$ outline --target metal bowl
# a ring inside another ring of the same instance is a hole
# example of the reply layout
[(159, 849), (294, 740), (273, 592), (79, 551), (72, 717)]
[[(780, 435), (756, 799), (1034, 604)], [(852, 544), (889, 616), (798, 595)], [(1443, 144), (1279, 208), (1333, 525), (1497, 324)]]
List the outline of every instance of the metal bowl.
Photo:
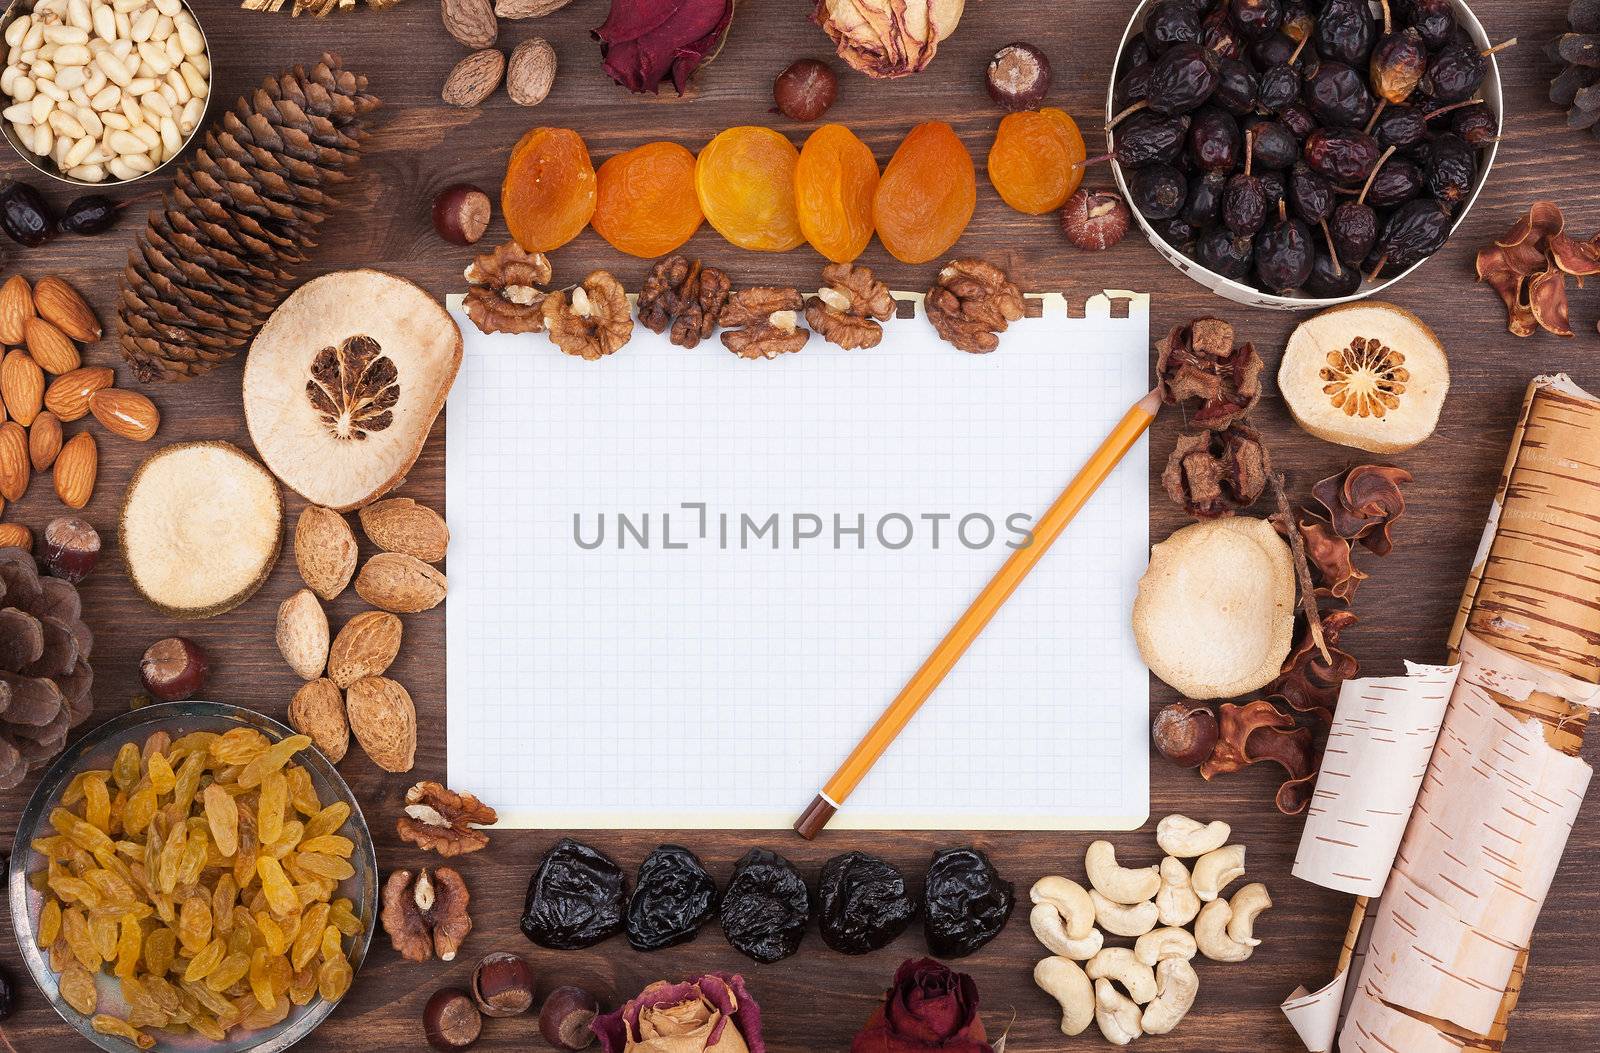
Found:
[[(1249, 306), (1289, 311), (1319, 309), (1372, 296), (1399, 282), (1427, 262), (1426, 258), (1382, 282), (1366, 282), (1350, 296), (1331, 298), (1274, 295), (1215, 273), (1168, 244), (1138, 210), (1131, 207), (1131, 195), (1121, 166), (1114, 157), (1110, 162), (1118, 189), (1130, 203), (1130, 209), (1146, 238), (1168, 262), (1205, 287), (1230, 300)], [(1496, 57), (1490, 54), (1488, 72), (1480, 90), (1484, 102), (1496, 119), (1497, 139), (1482, 155), (1476, 183), (1451, 224), (1451, 235), (1461, 225), (1483, 188), (1498, 152), (1498, 134), (1503, 128), (1503, 102), (1500, 74)], [(1120, 41), (1106, 96), (1105, 119), (1108, 126), (1115, 113), (1115, 89), (1122, 72), (1122, 60), (1131, 37), (1141, 30), (1147, 10), (1156, 0), (1140, 0)], [(1481, 49), (1491, 46), (1482, 24), (1463, 0), (1451, 0), (1461, 23)], [(1108, 141), (1115, 134), (1108, 131)]]
[[(23, 145), (9, 121), (0, 120), (0, 132), (20, 158), (44, 176), (77, 187), (115, 187), (131, 185), (165, 170), (188, 150), (204, 132), (215, 91), (216, 79), (214, 65), (207, 76), (207, 90), (200, 116), (193, 130), (184, 139), (179, 149), (148, 172), (130, 179), (120, 180), (110, 177), (97, 183), (71, 177), (62, 172), (49, 157), (34, 153), (30, 145)], [(11, 0), (0, 17), (0, 36), (4, 33), (16, 19), (33, 10), (36, 0)], [(183, 0), (183, 6), (194, 19), (204, 45), (204, 55), (209, 63), (212, 57), (207, 33), (198, 12), (190, 0)], [(0, 110), (13, 102), (9, 95), (0, 92)]]
[[(16, 942), (33, 978), (59, 1014), (86, 1039), (109, 1053), (128, 1053), (128, 1042), (94, 1032), (88, 1019), (69, 1006), (60, 996), (57, 977), (34, 937), (44, 897), (30, 885), (29, 877), (45, 867), (44, 859), (30, 847), (35, 838), (52, 834), (47, 818), (75, 773), (88, 768), (109, 768), (117, 749), (129, 741), (141, 743), (150, 735), (164, 730), (174, 738), (195, 731), (225, 732), (242, 725), (255, 728), (274, 741), (294, 733), (273, 719), (240, 707), (215, 702), (193, 701), (152, 705), (122, 714), (99, 726), (56, 758), (21, 815), (11, 857), (9, 888), (12, 921)], [(342, 799), (352, 811), (340, 833), (353, 839), (357, 848), (350, 861), (356, 873), (341, 884), (338, 893), (353, 900), (365, 930), (353, 940), (349, 955), (352, 968), (358, 973), (370, 943), (378, 913), (378, 869), (371, 835), (355, 796), (322, 752), (309, 748), (296, 754), (294, 762), (309, 770), (319, 797), (327, 804)], [(178, 1035), (151, 1029), (158, 1052), (206, 1050), (210, 1053), (279, 1053), (310, 1033), (336, 1006), (317, 997), (305, 1006), (294, 1007), (285, 1019), (273, 1027), (250, 1032), (232, 1031), (225, 1043), (213, 1043), (197, 1033)], [(116, 979), (102, 971), (96, 975), (101, 1011), (123, 1016), (126, 1010)]]

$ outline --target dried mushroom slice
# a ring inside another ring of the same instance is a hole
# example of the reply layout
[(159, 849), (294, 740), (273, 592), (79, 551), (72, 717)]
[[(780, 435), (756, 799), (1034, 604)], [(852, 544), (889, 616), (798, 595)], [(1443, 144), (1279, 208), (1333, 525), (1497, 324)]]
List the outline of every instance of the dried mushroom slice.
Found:
[(1280, 365), (1279, 386), (1291, 414), (1302, 428), (1320, 439), (1381, 454), (1397, 453), (1423, 442), (1434, 430), (1450, 383), (1446, 352), (1431, 329), (1408, 311), (1387, 303), (1366, 301), (1333, 308), (1304, 321), (1290, 337)]
[(407, 281), (379, 271), (364, 269), (331, 273), (308, 282), (288, 298), (256, 336), (244, 370), (244, 407), (252, 441), (274, 475), (312, 502), (344, 513), (382, 496), (401, 481), (417, 457), (454, 381), (462, 357), (462, 337), (454, 320), (429, 294)]

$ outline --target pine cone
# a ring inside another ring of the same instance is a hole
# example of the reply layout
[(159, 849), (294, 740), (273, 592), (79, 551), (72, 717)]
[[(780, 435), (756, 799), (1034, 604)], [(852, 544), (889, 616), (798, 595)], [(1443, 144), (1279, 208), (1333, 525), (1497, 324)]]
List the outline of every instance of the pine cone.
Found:
[(238, 354), (288, 292), (294, 277), (289, 268), (303, 262), (332, 203), (328, 188), (347, 179), (365, 134), (364, 117), (381, 104), (366, 89), (366, 78), (343, 69), (337, 56), (327, 55), (309, 71), (301, 67), (267, 79), (214, 122), (203, 143), (179, 169), (161, 207), (153, 211), (125, 269), (118, 306), (121, 350), (141, 381), (188, 379)]
[(0, 683), (0, 791), (17, 787), (33, 767), (43, 764), (63, 748), (69, 730), (82, 722), (92, 711), (92, 670), (88, 662), (94, 638), (82, 619), (80, 599), (76, 587), (62, 578), (42, 577), (32, 556), (21, 548), (0, 548)]

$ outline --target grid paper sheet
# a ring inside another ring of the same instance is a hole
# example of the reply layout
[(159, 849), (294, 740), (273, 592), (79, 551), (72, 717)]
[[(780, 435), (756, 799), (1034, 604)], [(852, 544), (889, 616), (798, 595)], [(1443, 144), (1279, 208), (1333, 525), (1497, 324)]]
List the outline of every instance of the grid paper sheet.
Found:
[[(1134, 399), (1148, 390), (1148, 298), (1125, 292), (1129, 318), (1113, 318), (1102, 294), (1075, 320), (1059, 295), (1046, 296), (1044, 316), (1013, 323), (996, 354), (966, 355), (941, 342), (923, 316), (889, 321), (879, 348), (844, 352), (813, 337), (803, 352), (752, 363), (711, 342), (689, 352), (640, 327), (620, 353), (595, 363), (556, 353), (543, 336), (481, 335), (450, 301), (465, 336), (465, 363), (448, 403), (448, 784), (495, 803), (504, 826), (555, 828), (787, 828)], [(861, 829), (1134, 829), (1148, 815), (1148, 679), (1129, 630), (1129, 609), (1148, 554), (1147, 444), (1142, 439), (1013, 596), (830, 824)]]

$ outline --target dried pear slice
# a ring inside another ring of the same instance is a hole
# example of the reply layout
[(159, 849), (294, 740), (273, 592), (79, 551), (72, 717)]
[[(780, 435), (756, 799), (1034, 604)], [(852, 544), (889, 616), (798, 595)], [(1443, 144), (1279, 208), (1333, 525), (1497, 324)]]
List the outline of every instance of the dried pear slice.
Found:
[(1295, 604), (1295, 573), (1290, 548), (1267, 521), (1247, 516), (1200, 522), (1177, 531), (1152, 548), (1148, 569), (1141, 579), (1133, 609), (1133, 629), (1142, 658), (1155, 675), (1191, 699), (1228, 698), (1255, 691), (1276, 678), (1291, 646)]
[(1296, 422), (1309, 433), (1324, 440), (1380, 454), (1392, 454), (1418, 445), (1434, 431), (1450, 383), (1446, 351), (1432, 330), (1409, 311), (1388, 303), (1367, 301), (1334, 307), (1305, 321), (1292, 333), (1280, 363), (1279, 388)]
[(334, 272), (307, 283), (285, 300), (254, 339), (246, 364), (243, 385), (245, 414), (254, 445), (275, 476), (313, 503), (344, 512), (365, 505), (399, 484), (414, 463), (455, 379), (463, 353), (461, 330), (436, 299), (409, 281), (373, 269)]
[(206, 618), (229, 611), (253, 595), (270, 573), (279, 552), (283, 504), (276, 480), (265, 468), (229, 442), (211, 441), (173, 444), (152, 455), (137, 470), (127, 489), (120, 520), (121, 544), (131, 582), (145, 599), (171, 617), (187, 619)]

